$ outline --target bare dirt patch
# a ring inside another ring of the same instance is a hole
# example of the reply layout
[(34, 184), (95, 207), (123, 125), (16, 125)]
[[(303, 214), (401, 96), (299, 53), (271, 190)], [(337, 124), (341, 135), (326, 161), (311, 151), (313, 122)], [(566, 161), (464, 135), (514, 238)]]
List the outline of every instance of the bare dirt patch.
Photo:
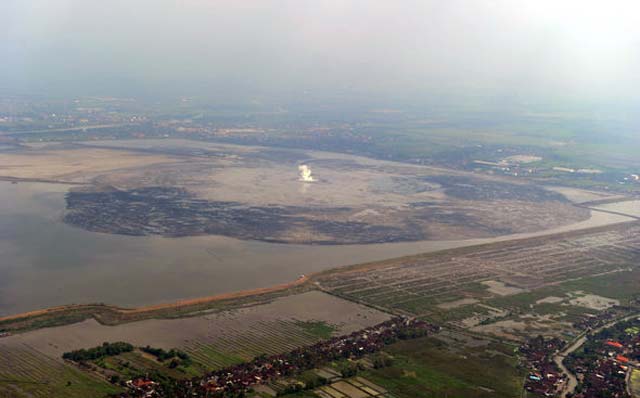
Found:
[(147, 166), (152, 164), (173, 162), (179, 160), (170, 156), (161, 154), (144, 154), (123, 150), (100, 149), (90, 148), (66, 148), (62, 147), (15, 152), (0, 152), (0, 175), (18, 178), (60, 180), (78, 182), (86, 182), (97, 175), (118, 169)]
[(488, 334), (517, 341), (523, 341), (530, 336), (538, 334), (546, 335), (561, 336), (564, 331), (571, 330), (572, 326), (570, 323), (555, 321), (551, 315), (529, 315), (515, 319), (507, 319), (484, 325), (473, 326), (471, 330), (476, 332)]
[(592, 294), (585, 294), (582, 292), (574, 292), (573, 294), (574, 298), (570, 299), (569, 302), (572, 305), (578, 306), (601, 311), (612, 307), (620, 304), (619, 300), (609, 298)]
[(347, 397), (352, 398), (365, 398), (370, 396), (369, 394), (345, 381), (340, 381), (330, 385), (330, 387), (342, 393)]
[(525, 290), (514, 286), (507, 285), (503, 282), (494, 280), (490, 280), (489, 281), (485, 281), (481, 282), (489, 288), (487, 290), (492, 293), (502, 296), (512, 295), (520, 293)]
[(503, 162), (507, 164), (519, 163), (523, 164), (537, 162), (542, 160), (543, 158), (539, 156), (529, 155), (519, 154), (521, 155), (513, 155), (505, 158), (500, 162)]
[(553, 304), (562, 302), (566, 299), (565, 298), (554, 296), (549, 296), (544, 298), (543, 298), (536, 301), (535, 303), (538, 304), (545, 304), (545, 303), (549, 304)]

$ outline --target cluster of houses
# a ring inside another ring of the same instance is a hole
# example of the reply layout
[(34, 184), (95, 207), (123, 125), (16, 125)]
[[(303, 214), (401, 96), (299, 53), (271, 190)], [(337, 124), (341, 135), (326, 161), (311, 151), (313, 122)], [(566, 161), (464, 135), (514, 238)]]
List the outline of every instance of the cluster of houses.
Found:
[(609, 324), (616, 319), (622, 318), (630, 313), (637, 312), (640, 307), (640, 294), (630, 299), (629, 303), (625, 305), (615, 305), (607, 309), (594, 314), (590, 313), (584, 314), (580, 319), (573, 323), (573, 327), (582, 331), (591, 331)]
[(541, 336), (538, 336), (522, 345), (519, 349), (524, 358), (525, 366), (528, 370), (524, 386), (527, 391), (537, 396), (554, 397), (563, 388), (567, 380), (567, 376), (563, 374), (553, 360), (553, 356), (566, 344), (563, 340), (556, 338), (546, 339)]
[(131, 396), (149, 398), (154, 398), (162, 395), (157, 391), (158, 383), (146, 377), (140, 377), (132, 380), (128, 380), (125, 384), (131, 393), (126, 396)]
[(424, 336), (438, 331), (439, 327), (423, 321), (407, 318), (395, 318), (378, 325), (358, 331), (346, 336), (336, 337), (322, 341), (314, 345), (299, 348), (287, 353), (266, 357), (259, 357), (251, 361), (209, 373), (203, 377), (183, 382), (181, 390), (185, 397), (234, 397), (243, 395), (251, 386), (268, 382), (283, 377), (287, 377), (318, 366), (333, 360), (353, 358), (360, 358), (367, 354), (373, 353), (400, 339), (409, 339)]
[(596, 314), (586, 314), (573, 324), (574, 327), (580, 330), (586, 331), (596, 329), (610, 322), (616, 318), (620, 316), (620, 311), (617, 310), (617, 308), (612, 308), (605, 311), (602, 311)]
[(580, 384), (574, 398), (593, 398), (605, 396), (613, 398), (630, 398), (627, 387), (627, 379), (631, 369), (639, 365), (640, 353), (640, 329), (636, 327), (626, 328), (625, 334), (614, 339), (597, 339), (584, 348), (584, 353), (571, 358), (570, 367), (579, 376)]

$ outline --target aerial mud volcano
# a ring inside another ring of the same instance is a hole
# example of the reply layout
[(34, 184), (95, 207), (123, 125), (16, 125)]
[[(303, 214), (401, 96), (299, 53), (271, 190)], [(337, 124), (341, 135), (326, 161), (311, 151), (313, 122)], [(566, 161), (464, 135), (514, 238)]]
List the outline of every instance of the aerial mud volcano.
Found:
[(589, 211), (571, 205), (562, 195), (536, 186), (456, 172), (335, 154), (212, 145), (191, 153), (175, 143), (148, 141), (146, 147), (126, 148), (131, 151), (151, 151), (173, 157), (171, 161), (114, 170), (92, 178), (90, 184), (74, 188), (66, 195), (67, 209), (64, 222), (92, 231), (129, 235), (159, 235), (171, 237), (202, 235), (222, 235), (241, 239), (285, 243), (314, 244), (354, 244), (489, 237), (511, 233), (536, 231), (586, 219)]

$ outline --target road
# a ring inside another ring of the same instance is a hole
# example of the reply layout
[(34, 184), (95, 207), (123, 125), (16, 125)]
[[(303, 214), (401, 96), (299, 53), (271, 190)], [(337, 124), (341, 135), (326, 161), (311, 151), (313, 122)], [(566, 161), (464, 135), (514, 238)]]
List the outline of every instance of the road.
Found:
[(67, 127), (44, 129), (29, 130), (17, 131), (6, 131), (0, 132), (0, 134), (4, 135), (27, 134), (33, 134), (55, 132), (80, 131), (108, 128), (121, 127), (136, 125), (133, 123), (119, 123), (117, 124), (112, 124), (92, 125), (71, 127)]
[[(611, 210), (601, 208), (584, 206), (578, 204), (576, 206), (594, 211), (606, 213), (614, 215), (623, 216), (633, 218), (640, 221), (640, 217), (639, 217), (635, 215), (624, 212), (622, 212)], [(620, 200), (617, 202), (624, 202), (629, 201), (631, 200)]]
[(571, 345), (566, 349), (555, 356), (553, 359), (556, 364), (564, 374), (568, 375), (568, 380), (564, 387), (560, 397), (565, 398), (569, 393), (574, 391), (577, 386), (577, 379), (575, 375), (567, 369), (563, 363), (564, 358), (572, 353), (582, 346), (586, 342), (587, 338), (585, 334), (579, 338)]
[(633, 371), (633, 367), (629, 366), (629, 367), (625, 375), (626, 392), (630, 397), (634, 397), (634, 394), (632, 393), (631, 386), (631, 376)]
[[(576, 340), (564, 350), (558, 353), (553, 359), (562, 372), (568, 376), (568, 380), (560, 395), (561, 398), (566, 398), (568, 394), (574, 392), (577, 385), (577, 377), (565, 367), (563, 363), (564, 358), (565, 358), (583, 345), (587, 340), (587, 333), (585, 332), (578, 336)], [(636, 313), (613, 321), (606, 324), (592, 331), (591, 333), (595, 334), (618, 323), (640, 316), (640, 313)]]

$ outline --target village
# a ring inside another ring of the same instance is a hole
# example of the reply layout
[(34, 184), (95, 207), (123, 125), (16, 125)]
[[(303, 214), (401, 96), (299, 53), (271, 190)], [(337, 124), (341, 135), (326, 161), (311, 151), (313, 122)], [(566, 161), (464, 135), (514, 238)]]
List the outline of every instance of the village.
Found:
[(578, 384), (573, 398), (594, 398), (598, 397), (627, 398), (632, 396), (629, 382), (632, 374), (639, 364), (640, 356), (640, 318), (634, 317), (632, 319), (619, 322), (612, 326), (601, 330), (589, 336), (583, 346), (568, 356), (565, 362), (569, 370), (577, 375)]
[[(346, 336), (334, 337), (310, 346), (299, 348), (287, 353), (267, 357), (262, 356), (250, 361), (215, 371), (194, 379), (179, 381), (172, 395), (167, 395), (158, 382), (147, 377), (142, 377), (127, 381), (128, 391), (117, 396), (121, 398), (162, 397), (172, 396), (179, 397), (202, 397), (221, 398), (246, 396), (254, 387), (298, 375), (304, 371), (313, 369), (332, 361), (346, 360), (351, 361), (376, 353), (388, 345), (400, 340), (414, 339), (436, 333), (440, 327), (412, 318), (395, 318), (372, 327), (366, 328)], [(286, 387), (284, 391), (314, 388), (318, 385), (304, 385), (304, 383), (296, 383)], [(344, 371), (342, 376), (356, 375), (357, 369)], [(331, 375), (326, 379), (321, 377), (318, 384), (326, 384)]]
[[(545, 397), (596, 398), (604, 397), (619, 398), (631, 398), (632, 394), (631, 377), (640, 364), (640, 317), (629, 317), (597, 329), (591, 329), (585, 333), (584, 337), (580, 337), (572, 344), (557, 338), (546, 338), (539, 336), (528, 341), (519, 348), (527, 373), (524, 386), (526, 391), (536, 396)], [(560, 366), (567, 367), (562, 370)]]
[[(146, 376), (126, 381), (127, 392), (117, 395), (118, 398), (161, 397), (252, 397), (277, 396), (297, 391), (312, 390), (321, 397), (324, 391), (336, 381), (352, 386), (362, 382), (347, 379), (357, 375), (357, 369), (362, 366), (360, 359), (368, 358), (396, 341), (412, 339), (431, 335), (440, 331), (440, 327), (414, 318), (401, 317), (344, 336), (335, 337), (279, 355), (259, 356), (252, 361), (217, 370), (200, 377), (178, 381), (173, 391), (168, 396), (163, 383)], [(606, 397), (619, 398), (631, 398), (630, 381), (632, 372), (640, 365), (640, 318), (627, 317), (602, 327), (590, 329), (584, 332), (585, 337), (578, 337), (574, 350), (566, 347), (573, 345), (561, 338), (537, 336), (526, 341), (517, 349), (525, 374), (523, 389), (532, 397), (592, 398)], [(332, 362), (345, 360), (351, 365), (341, 372), (322, 367)], [(318, 377), (314, 380), (303, 382), (299, 375), (312, 369)], [(277, 391), (272, 388), (276, 384), (282, 387)], [(366, 360), (369, 366), (373, 366), (371, 360)], [(603, 314), (602, 323), (607, 315)]]
[(524, 387), (526, 391), (539, 396), (551, 397), (555, 396), (564, 389), (567, 381), (567, 376), (563, 374), (553, 360), (553, 357), (567, 342), (557, 338), (546, 339), (542, 336), (538, 336), (519, 347), (519, 352), (523, 357), (523, 361), (527, 370)]

